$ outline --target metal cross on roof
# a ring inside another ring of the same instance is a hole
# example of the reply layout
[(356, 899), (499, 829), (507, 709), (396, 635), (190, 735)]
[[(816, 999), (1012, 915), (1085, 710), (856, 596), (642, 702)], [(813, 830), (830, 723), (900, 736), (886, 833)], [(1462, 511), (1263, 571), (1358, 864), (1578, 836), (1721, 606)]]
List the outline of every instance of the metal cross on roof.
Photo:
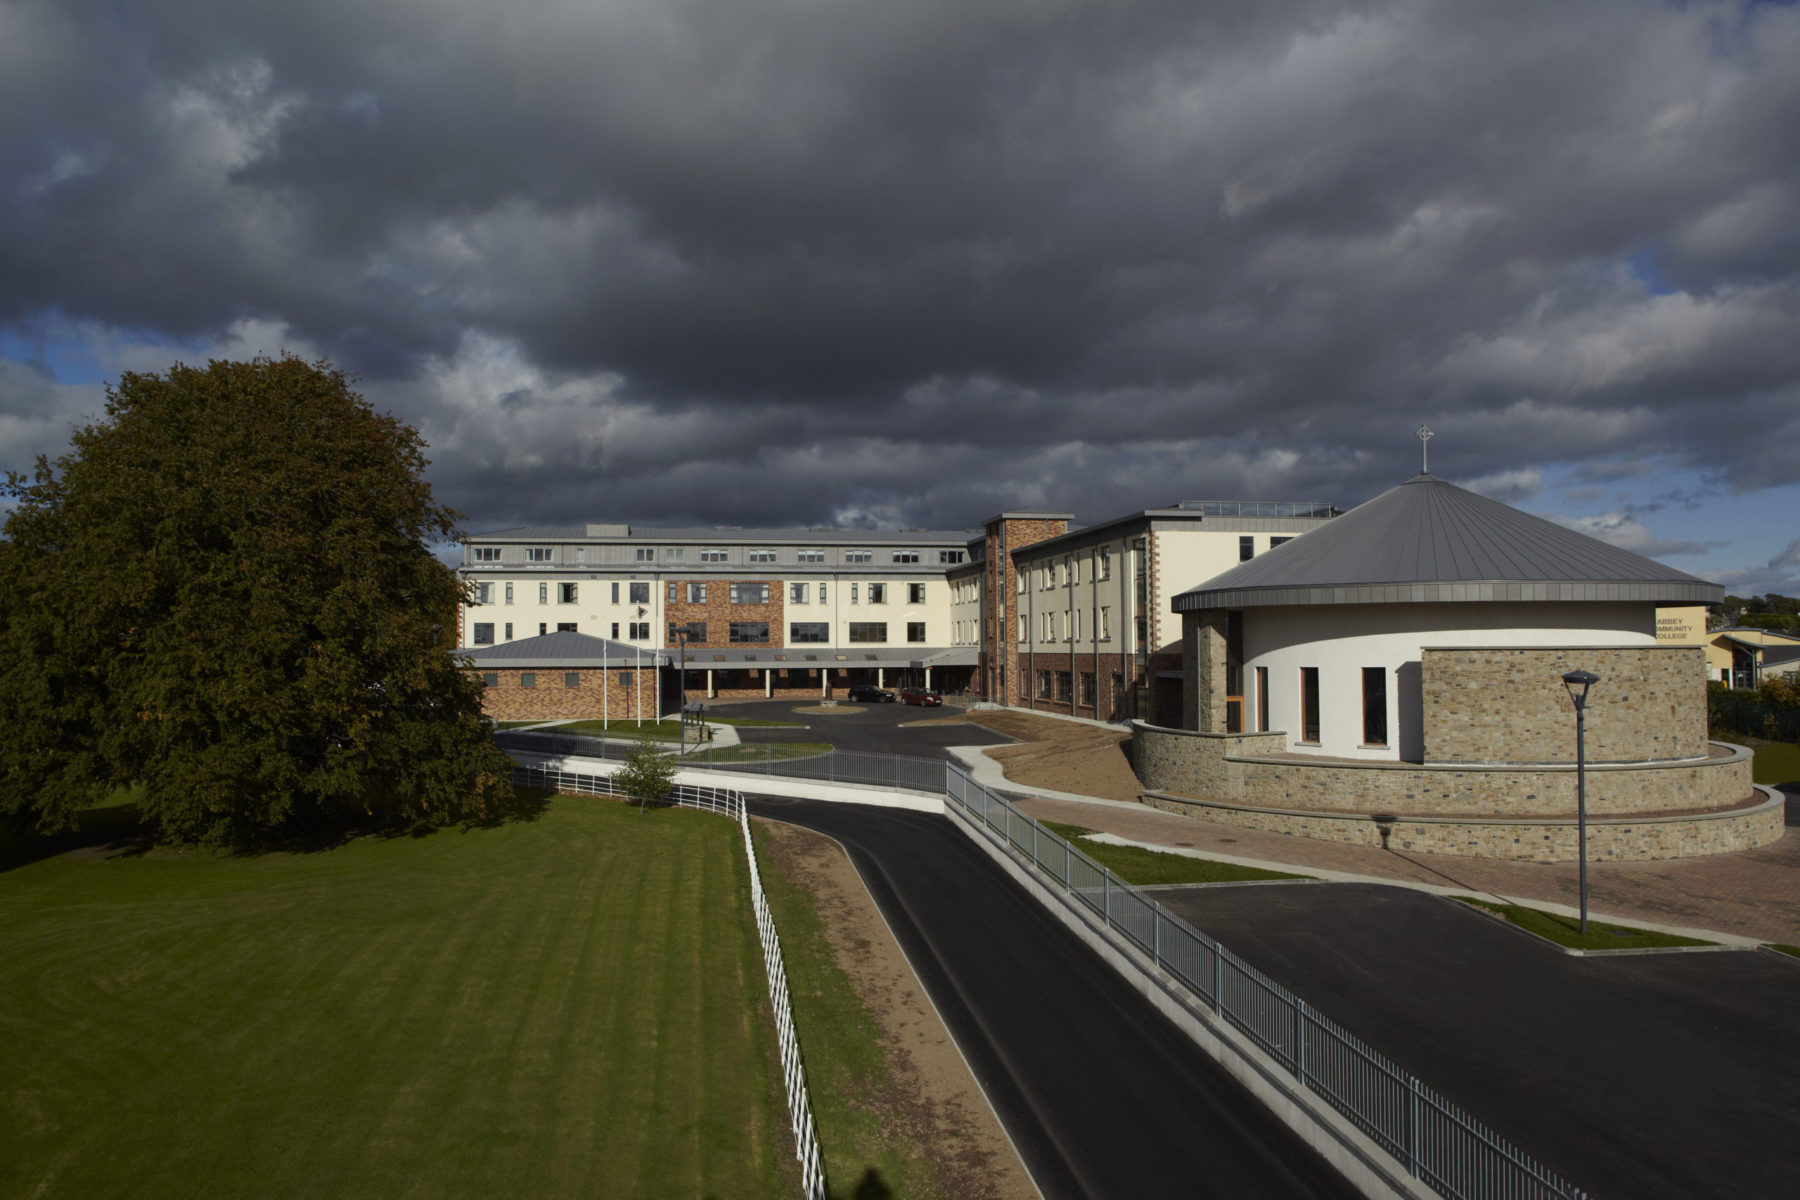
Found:
[(1422, 462), (1421, 473), (1428, 473), (1428, 441), (1434, 435), (1427, 425), (1422, 424), (1416, 435), (1421, 441)]

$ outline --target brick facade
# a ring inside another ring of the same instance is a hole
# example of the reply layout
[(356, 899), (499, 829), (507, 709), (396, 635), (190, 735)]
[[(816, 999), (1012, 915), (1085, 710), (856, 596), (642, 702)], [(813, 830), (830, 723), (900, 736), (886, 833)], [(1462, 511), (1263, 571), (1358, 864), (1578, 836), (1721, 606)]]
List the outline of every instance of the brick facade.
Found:
[[(669, 635), (669, 626), (705, 623), (706, 639), (702, 642), (688, 641), (687, 646), (691, 661), (697, 651), (731, 649), (730, 627), (733, 622), (765, 622), (769, 628), (768, 649), (780, 649), (786, 645), (785, 602), (781, 582), (767, 579), (742, 580), (705, 579), (662, 581), (662, 587), (674, 585), (676, 600), (671, 602), (665, 598), (663, 609), (665, 626), (659, 634), (670, 650), (677, 649), (677, 640)], [(769, 601), (763, 604), (733, 604), (730, 599), (733, 585), (769, 587)], [(687, 597), (690, 583), (706, 586), (705, 602), (689, 603)]]
[[(483, 689), (483, 712), (500, 721), (528, 720), (600, 719), (609, 714), (614, 720), (642, 715), (648, 720), (657, 714), (657, 669), (647, 665), (645, 670), (547, 667), (524, 669), (475, 670), (476, 677), (495, 676), (496, 686)], [(672, 670), (661, 691), (665, 711), (673, 711), (677, 701)], [(568, 674), (576, 674), (579, 686), (571, 689), (565, 685)], [(635, 677), (632, 686), (619, 683), (622, 673)], [(533, 676), (535, 687), (524, 687), (523, 677)]]
[(999, 703), (1028, 707), (1036, 689), (1030, 676), (1022, 677), (1017, 637), (1017, 576), (1010, 556), (1013, 551), (1068, 532), (1066, 518), (1049, 519), (1004, 517), (985, 525), (983, 578), (985, 629), (980, 654), (980, 666), (973, 683), (983, 698)]
[(1650, 761), (1698, 757), (1706, 753), (1708, 720), (1702, 647), (1644, 646), (1634, 647), (1424, 649), (1421, 667), (1425, 760), (1434, 763), (1566, 763), (1575, 760), (1574, 709), (1560, 679), (1564, 673), (1583, 667), (1601, 676), (1588, 695), (1585, 741), (1589, 763)]

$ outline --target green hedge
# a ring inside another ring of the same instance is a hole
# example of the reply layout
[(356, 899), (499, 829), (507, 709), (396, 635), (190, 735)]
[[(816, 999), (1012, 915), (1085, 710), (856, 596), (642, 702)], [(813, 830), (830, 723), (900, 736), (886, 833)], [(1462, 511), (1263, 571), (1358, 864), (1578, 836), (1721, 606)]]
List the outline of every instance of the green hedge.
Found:
[(1714, 737), (1745, 736), (1787, 742), (1800, 742), (1800, 687), (1781, 679), (1767, 680), (1755, 690), (1733, 689), (1718, 681), (1708, 682), (1709, 729)]

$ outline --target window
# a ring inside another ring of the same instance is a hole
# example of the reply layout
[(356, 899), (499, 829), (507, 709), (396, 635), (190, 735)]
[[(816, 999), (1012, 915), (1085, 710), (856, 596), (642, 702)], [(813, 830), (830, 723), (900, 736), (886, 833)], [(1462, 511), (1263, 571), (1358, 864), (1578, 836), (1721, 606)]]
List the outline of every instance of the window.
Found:
[(802, 549), (797, 552), (797, 561), (801, 563), (814, 563), (821, 564), (825, 562), (825, 552), (820, 549)]
[(648, 582), (631, 582), (628, 586), (629, 602), (633, 604), (648, 604), (650, 600), (650, 586)]
[(1257, 732), (1270, 732), (1270, 714), (1268, 680), (1268, 670), (1264, 667), (1257, 667), (1254, 671), (1257, 694), (1256, 698), (1258, 721)]
[(689, 644), (706, 642), (706, 622), (691, 621), (683, 623), (670, 623), (668, 627), (668, 642), (672, 645), (677, 644), (681, 634)]
[(864, 549), (862, 550), (847, 550), (844, 555), (844, 562), (849, 563), (872, 563), (872, 551)]
[(912, 643), (924, 643), (926, 639), (926, 622), (907, 622), (907, 642)]
[(749, 644), (767, 644), (769, 640), (769, 626), (767, 622), (731, 622), (729, 628), (729, 642), (734, 645)]
[(887, 643), (887, 626), (885, 622), (851, 622), (848, 626), (848, 639), (850, 643)]
[(678, 583), (674, 581), (668, 581), (666, 584), (666, 603), (672, 605), (677, 603), (679, 587)]
[(1363, 744), (1373, 746), (1386, 746), (1388, 739), (1387, 733), (1386, 672), (1382, 667), (1367, 667), (1362, 669), (1363, 715)]
[(1111, 625), (1110, 616), (1110, 607), (1100, 607), (1098, 614), (1097, 640), (1102, 641), (1111, 641), (1110, 629)]
[(1254, 556), (1254, 536), (1239, 536), (1239, 562), (1248, 561)]
[(859, 603), (860, 586), (857, 582), (850, 585), (850, 603), (854, 605)]
[(700, 561), (704, 563), (727, 563), (727, 550), (720, 548), (701, 549), (699, 555)]
[(493, 583), (482, 582), (474, 584), (473, 595), (473, 605), (488, 605), (493, 603)]
[(534, 689), (536, 680), (535, 673), (529, 672), (523, 672), (520, 676), (520, 687), (526, 689)]
[(828, 588), (826, 583), (820, 582), (818, 586), (818, 601), (822, 604), (826, 603), (828, 598)]
[(1017, 614), (1017, 641), (1023, 643), (1028, 640), (1028, 636), (1027, 618), (1025, 614)]
[(1106, 547), (1098, 550), (1098, 559), (1097, 568), (1098, 578), (1103, 581), (1111, 579), (1111, 559), (1110, 552)]
[(538, 636), (544, 636), (547, 632), (547, 624), (540, 622), (538, 626)]
[(912, 583), (907, 585), (909, 604), (922, 604), (926, 602), (926, 586), (922, 583)]
[(1292, 540), (1292, 536), (1275, 536), (1270, 538), (1269, 549), (1273, 549)]
[(628, 627), (628, 640), (647, 640), (650, 636), (650, 622), (629, 622)]
[(938, 563), (943, 564), (962, 564), (966, 559), (966, 552), (961, 550), (939, 550), (938, 555)]
[(920, 560), (920, 555), (918, 551), (896, 551), (892, 553), (892, 562), (896, 564), (917, 564)]
[(501, 558), (501, 551), (499, 547), (475, 547), (474, 552), (474, 561), (478, 562), (497, 563)]
[(802, 604), (808, 603), (809, 584), (805, 583), (791, 583), (790, 588), (790, 594), (789, 599), (791, 603)]
[(473, 624), (473, 645), (492, 645), (494, 641), (494, 624), (489, 622), (482, 622)]
[(703, 582), (687, 582), (686, 587), (686, 598), (688, 604), (704, 604), (707, 600), (707, 584)]
[(573, 633), (578, 631), (576, 622), (561, 622), (556, 625), (556, 631), (560, 633), (565, 632)]
[(497, 688), (499, 684), (499, 678), (498, 673), (489, 672), (482, 675), (482, 680), (484, 688)]
[(772, 564), (776, 562), (776, 550), (768, 548), (751, 549), (747, 557), (749, 562), (755, 564)]
[(552, 547), (528, 547), (525, 552), (526, 561), (536, 563), (548, 563), (552, 561), (553, 555)]
[(869, 583), (868, 588), (869, 604), (886, 604), (886, 591), (887, 585), (882, 583)]
[(576, 603), (578, 596), (578, 584), (571, 582), (564, 582), (557, 585), (558, 604)]
[(611, 584), (611, 603), (615, 605), (620, 602), (620, 584), (616, 581)]
[(685, 558), (685, 548), (681, 547), (671, 547), (664, 550), (664, 556), (666, 561), (683, 561)]
[(574, 672), (564, 673), (564, 685), (566, 689), (573, 689), (580, 687), (580, 677), (579, 673)]
[(655, 548), (651, 547), (639, 547), (635, 549), (635, 561), (640, 562), (651, 562), (655, 561)]
[(538, 603), (541, 605), (548, 603), (548, 583), (540, 583), (538, 591)]
[(1047, 700), (1051, 699), (1051, 672), (1047, 670), (1038, 670), (1037, 675), (1037, 698)]
[(575, 559), (577, 563), (585, 563), (587, 551), (585, 547), (577, 547), (575, 550)]
[(788, 641), (793, 644), (823, 644), (829, 640), (829, 624), (825, 622), (808, 622), (806, 623), (790, 623), (790, 631)]
[(1085, 706), (1094, 707), (1097, 703), (1096, 675), (1091, 672), (1084, 672), (1080, 674), (1081, 703)]
[(624, 687), (632, 687), (634, 680), (634, 672), (628, 671), (624, 671), (619, 673), (619, 686)]
[(506, 582), (504, 585), (504, 604), (511, 605), (514, 601), (514, 586), (512, 582)]
[(513, 624), (509, 622), (504, 624), (504, 639), (508, 641), (513, 640), (514, 635), (513, 630)]
[(735, 605), (765, 604), (769, 603), (769, 585), (765, 583), (732, 583), (729, 587), (729, 602)]
[(618, 622), (612, 622), (610, 635), (612, 639), (617, 640), (619, 637), (619, 629), (620, 627)]
[(1015, 591), (1022, 594), (1026, 589), (1026, 577), (1024, 572), (1019, 572), (1015, 574)]
[(1320, 741), (1320, 716), (1319, 673), (1317, 667), (1300, 668), (1301, 742), (1315, 744)]
[(1055, 675), (1056, 692), (1055, 697), (1057, 701), (1066, 703), (1072, 700), (1071, 675), (1066, 671), (1057, 671)]

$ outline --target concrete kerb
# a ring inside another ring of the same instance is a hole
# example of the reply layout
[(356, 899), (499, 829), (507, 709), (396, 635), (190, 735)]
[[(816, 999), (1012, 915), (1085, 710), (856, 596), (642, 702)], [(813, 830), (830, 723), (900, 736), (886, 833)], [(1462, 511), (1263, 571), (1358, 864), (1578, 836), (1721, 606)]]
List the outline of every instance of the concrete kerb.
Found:
[(1203, 1008), (1189, 1002), (1182, 987), (1139, 953), (1117, 945), (1094, 916), (1071, 905), (1039, 876), (955, 809), (946, 814), (1049, 913), (1100, 956), (1126, 981), (1361, 1193), (1372, 1200), (1441, 1200), (1438, 1193), (1414, 1178), (1398, 1162), (1241, 1033)]
[[(766, 792), (788, 797), (852, 803), (940, 814), (945, 812), (944, 796), (895, 788), (812, 781), (757, 773), (701, 769), (677, 769), (673, 781), (683, 785), (720, 788), (755, 794)], [(511, 756), (519, 765), (559, 770), (569, 774), (611, 775), (624, 766), (619, 761), (515, 751)], [(758, 786), (759, 781), (767, 780), (767, 786)]]

